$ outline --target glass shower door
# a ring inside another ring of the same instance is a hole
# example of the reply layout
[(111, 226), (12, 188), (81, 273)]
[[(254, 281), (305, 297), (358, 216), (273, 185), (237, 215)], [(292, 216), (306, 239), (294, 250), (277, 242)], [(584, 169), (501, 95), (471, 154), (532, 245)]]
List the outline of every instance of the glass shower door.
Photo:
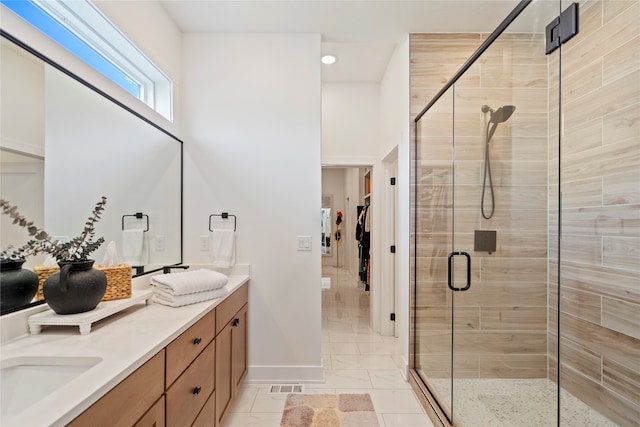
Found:
[(549, 8), (549, 2), (538, 2), (530, 5), (515, 19), (455, 84), (453, 159), (453, 242), (451, 274), (454, 280), (451, 292), (453, 301), (453, 418), (461, 426), (554, 426), (557, 422), (557, 386), (548, 378), (548, 326), (557, 328), (557, 323), (548, 317), (547, 299), (548, 283), (548, 247), (556, 243), (548, 228), (549, 89), (547, 57), (545, 53), (545, 27), (557, 13), (557, 5)]
[(415, 126), (414, 199), (414, 252), (415, 289), (413, 309), (414, 338), (413, 342), (414, 368), (437, 400), (444, 415), (450, 420), (452, 416), (452, 350), (453, 328), (452, 295), (448, 288), (447, 273), (448, 255), (452, 249), (453, 168), (452, 157), (453, 125), (453, 88), (450, 88), (429, 110)]

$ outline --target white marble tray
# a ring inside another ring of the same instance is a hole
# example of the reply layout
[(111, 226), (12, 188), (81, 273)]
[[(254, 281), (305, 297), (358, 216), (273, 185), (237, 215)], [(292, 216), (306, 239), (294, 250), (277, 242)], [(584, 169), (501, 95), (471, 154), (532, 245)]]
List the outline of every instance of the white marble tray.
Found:
[(153, 294), (151, 290), (132, 290), (132, 298), (100, 302), (95, 309), (82, 313), (67, 315), (59, 315), (50, 309), (33, 315), (28, 318), (28, 323), (31, 334), (40, 334), (42, 325), (75, 326), (79, 327), (80, 334), (83, 335), (90, 333), (92, 324), (107, 317), (139, 303), (145, 301), (147, 305), (151, 304)]

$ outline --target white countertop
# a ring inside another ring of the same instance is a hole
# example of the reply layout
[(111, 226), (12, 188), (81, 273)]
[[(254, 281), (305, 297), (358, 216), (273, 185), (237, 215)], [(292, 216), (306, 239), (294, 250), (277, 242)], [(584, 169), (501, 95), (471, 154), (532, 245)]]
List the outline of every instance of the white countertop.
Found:
[[(2, 427), (26, 426), (30, 427), (45, 426), (63, 426), (71, 421), (202, 317), (226, 298), (229, 294), (222, 298), (186, 306), (174, 308), (154, 303), (150, 305), (137, 305), (94, 324), (89, 335), (80, 335), (77, 327), (59, 326), (46, 326), (38, 335), (25, 335), (2, 343), (1, 356), (3, 360), (15, 357), (51, 356), (58, 357), (100, 357), (102, 361), (49, 395), (9, 420), (2, 419)], [(232, 292), (249, 280), (249, 275), (231, 275), (227, 286)]]

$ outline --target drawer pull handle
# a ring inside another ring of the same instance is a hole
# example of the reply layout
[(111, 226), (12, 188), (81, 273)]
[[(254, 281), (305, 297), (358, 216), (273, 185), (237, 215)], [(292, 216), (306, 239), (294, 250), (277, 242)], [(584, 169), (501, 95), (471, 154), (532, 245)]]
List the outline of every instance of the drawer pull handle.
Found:
[(202, 339), (198, 337), (199, 338), (195, 338), (193, 342), (195, 344), (193, 345), (197, 345), (200, 344), (202, 341)]
[(239, 325), (240, 321), (240, 319), (236, 318), (233, 321), (232, 326), (234, 326), (234, 327)]
[(193, 395), (198, 395), (202, 389), (200, 388), (202, 387), (195, 387), (193, 390)]

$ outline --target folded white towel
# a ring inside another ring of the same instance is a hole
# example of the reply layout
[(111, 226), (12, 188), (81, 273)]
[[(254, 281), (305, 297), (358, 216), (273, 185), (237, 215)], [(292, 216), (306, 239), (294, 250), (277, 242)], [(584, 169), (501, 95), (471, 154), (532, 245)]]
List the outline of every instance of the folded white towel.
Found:
[(189, 305), (222, 297), (229, 293), (228, 287), (224, 287), (217, 289), (208, 291), (192, 293), (183, 295), (173, 295), (157, 289), (154, 290), (154, 302), (164, 305), (175, 307)]
[(228, 281), (228, 277), (221, 273), (212, 270), (204, 269), (196, 269), (196, 270), (152, 276), (151, 281), (152, 286), (164, 291), (169, 294), (176, 295), (182, 295), (219, 289), (225, 286)]
[(218, 230), (214, 230), (212, 238), (213, 252), (213, 266), (219, 268), (231, 268), (235, 263), (235, 231), (230, 229), (222, 229)]
[(127, 229), (122, 231), (122, 244), (123, 262), (135, 266), (143, 265), (142, 259), (144, 242), (144, 229)]

